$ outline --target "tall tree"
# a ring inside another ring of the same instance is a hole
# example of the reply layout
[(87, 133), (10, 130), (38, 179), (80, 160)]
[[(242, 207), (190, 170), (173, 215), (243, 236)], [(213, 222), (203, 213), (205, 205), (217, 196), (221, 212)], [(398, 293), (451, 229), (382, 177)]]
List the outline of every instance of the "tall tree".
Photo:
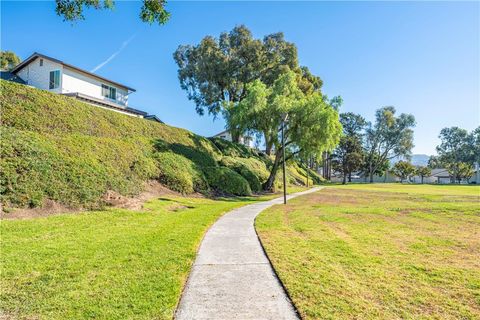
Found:
[(361, 116), (350, 112), (340, 114), (340, 120), (343, 130), (343, 134), (337, 147), (332, 155), (333, 159), (332, 163), (334, 170), (341, 173), (343, 177), (343, 184), (345, 184), (348, 176), (348, 181), (351, 182), (351, 176), (352, 172), (359, 170), (362, 168), (364, 157), (362, 146), (363, 131), (367, 123), (365, 119)]
[[(112, 0), (56, 0), (56, 11), (57, 15), (62, 16), (65, 21), (73, 21), (84, 20), (85, 18), (83, 14), (84, 10), (89, 8), (98, 9), (107, 9), (112, 10), (116, 3)], [(143, 1), (139, 16), (142, 21), (152, 24), (153, 23), (165, 24), (168, 20), (170, 16), (169, 12), (165, 10), (166, 0), (143, 0)]]
[(432, 169), (436, 169), (443, 168), (446, 166), (444, 165), (446, 164), (442, 163), (441, 159), (437, 156), (431, 155), (428, 161), (428, 167)]
[(20, 59), (14, 52), (6, 50), (7, 51), (0, 51), (0, 69), (2, 70), (6, 70), (8, 71), (12, 69), (17, 65), (19, 64), (21, 60)]
[[(246, 97), (247, 85), (258, 79), (267, 86), (271, 87), (279, 76), (293, 70), (297, 84), (297, 88), (305, 94), (319, 92), (322, 85), (320, 78), (311, 74), (308, 68), (298, 66), (297, 47), (292, 43), (285, 40), (282, 32), (268, 35), (261, 40), (255, 39), (249, 29), (242, 25), (235, 27), (232, 31), (221, 33), (218, 39), (211, 36), (204, 37), (198, 45), (180, 45), (174, 54), (174, 58), (179, 68), (178, 72), (181, 88), (187, 92), (188, 98), (195, 102), (197, 114), (202, 115), (206, 113), (215, 117), (222, 115), (225, 119), (233, 140), (237, 142), (244, 128), (238, 127), (231, 120), (234, 108)], [(271, 146), (267, 144), (267, 153), (270, 154)]]
[(351, 173), (361, 168), (364, 160), (362, 146), (360, 141), (354, 138), (347, 136), (342, 136), (340, 140), (339, 144), (335, 150), (332, 155), (333, 158), (332, 163), (333, 169), (337, 172), (341, 173), (343, 178), (342, 183), (346, 184), (348, 177), (348, 181), (351, 182)]
[(285, 123), (284, 129), (286, 160), (300, 153), (311, 155), (320, 155), (322, 151), (331, 150), (338, 142), (341, 132), (338, 113), (331, 105), (327, 103), (320, 93), (305, 94), (300, 88), (296, 78), (297, 74), (291, 70), (280, 75), (270, 88), (258, 79), (246, 86), (245, 98), (232, 110), (231, 122), (237, 127), (256, 132), (261, 132), (266, 139), (266, 143), (275, 147), (274, 161), (270, 171), (270, 175), (264, 186), (265, 190), (271, 190), (279, 167), (282, 163), (283, 147), (279, 128)]
[(412, 129), (415, 125), (415, 120), (413, 115), (407, 114), (400, 114), (397, 118), (395, 115), (396, 112), (395, 107), (384, 107), (376, 111), (376, 116), (375, 123), (367, 127), (365, 138), (365, 150), (366, 172), (370, 178), (370, 182), (373, 182), (373, 177), (378, 168), (386, 161), (399, 156), (409, 157), (413, 146), (413, 131)]

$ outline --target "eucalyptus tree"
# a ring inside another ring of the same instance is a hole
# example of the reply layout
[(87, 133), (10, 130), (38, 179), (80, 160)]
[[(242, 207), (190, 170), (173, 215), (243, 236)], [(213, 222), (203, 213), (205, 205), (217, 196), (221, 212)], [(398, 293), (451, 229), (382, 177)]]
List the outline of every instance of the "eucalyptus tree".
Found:
[(413, 115), (407, 114), (402, 114), (395, 116), (396, 111), (394, 107), (391, 106), (378, 109), (375, 116), (375, 123), (368, 126), (366, 131), (365, 140), (365, 161), (366, 165), (365, 169), (366, 173), (369, 177), (370, 182), (373, 182), (373, 177), (377, 170), (386, 162), (396, 157), (402, 156), (408, 158), (411, 154), (411, 150), (413, 147), (413, 131), (412, 129), (415, 125), (415, 119)]
[[(300, 67), (298, 63), (297, 49), (294, 44), (285, 40), (283, 33), (276, 33), (265, 36), (262, 40), (255, 39), (248, 28), (242, 25), (228, 32), (221, 33), (219, 37), (206, 36), (196, 45), (180, 45), (174, 53), (174, 58), (178, 66), (178, 75), (181, 87), (187, 92), (188, 98), (194, 102), (196, 110), (199, 115), (209, 114), (214, 117), (223, 116), (234, 141), (238, 142), (244, 128), (238, 127), (236, 122), (231, 120), (234, 115), (233, 109), (247, 96), (247, 85), (257, 80), (270, 87), (283, 74), (293, 70), (298, 89), (305, 94), (319, 92), (322, 85), (321, 79), (311, 74), (307, 67)], [(266, 149), (270, 155), (271, 146), (267, 144)]]
[[(83, 13), (85, 9), (92, 8), (98, 10), (113, 10), (115, 6), (115, 1), (111, 0), (55, 0), (56, 4), (55, 10), (58, 15), (63, 17), (64, 21), (70, 21), (72, 22), (85, 19)], [(142, 5), (139, 16), (142, 21), (152, 24), (153, 23), (164, 24), (169, 20), (170, 14), (165, 8), (166, 0), (142, 0)]]
[(298, 154), (319, 155), (326, 150), (332, 150), (340, 140), (341, 130), (338, 112), (327, 102), (319, 92), (314, 92), (306, 95), (300, 88), (296, 78), (296, 73), (291, 71), (282, 74), (274, 82), (272, 86), (268, 86), (259, 80), (254, 81), (246, 86), (245, 98), (235, 107), (229, 110), (232, 124), (243, 129), (262, 133), (267, 145), (274, 146), (275, 152), (269, 177), (264, 186), (264, 190), (272, 190), (278, 169), (283, 162), (282, 155), (284, 150), (279, 130), (284, 124), (284, 132), (286, 161)]

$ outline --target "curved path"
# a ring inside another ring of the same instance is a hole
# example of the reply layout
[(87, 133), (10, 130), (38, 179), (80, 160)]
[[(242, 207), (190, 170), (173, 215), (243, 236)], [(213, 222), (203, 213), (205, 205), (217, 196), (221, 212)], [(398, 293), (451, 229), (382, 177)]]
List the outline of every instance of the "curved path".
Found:
[[(220, 218), (207, 232), (202, 242), (195, 262), (193, 266), (176, 313), (176, 319), (293, 319), (299, 319), (293, 306), (276, 276), (262, 248), (254, 228), (254, 219), (260, 212), (273, 205), (282, 203), (284, 198), (278, 198), (273, 200), (245, 206), (231, 211)], [(319, 191), (320, 187), (289, 195), (288, 198)]]

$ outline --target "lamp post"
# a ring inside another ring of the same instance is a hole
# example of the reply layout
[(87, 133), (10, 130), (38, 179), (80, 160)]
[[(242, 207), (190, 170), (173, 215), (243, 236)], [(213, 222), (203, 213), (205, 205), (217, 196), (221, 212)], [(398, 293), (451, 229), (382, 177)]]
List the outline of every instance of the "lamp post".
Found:
[(283, 161), (282, 165), (283, 173), (283, 186), (284, 200), (284, 204), (288, 203), (287, 202), (287, 198), (286, 181), (286, 172), (285, 153), (285, 139), (284, 130), (285, 124), (288, 118), (288, 114), (285, 114), (282, 118), (281, 130), (282, 142), (282, 153)]

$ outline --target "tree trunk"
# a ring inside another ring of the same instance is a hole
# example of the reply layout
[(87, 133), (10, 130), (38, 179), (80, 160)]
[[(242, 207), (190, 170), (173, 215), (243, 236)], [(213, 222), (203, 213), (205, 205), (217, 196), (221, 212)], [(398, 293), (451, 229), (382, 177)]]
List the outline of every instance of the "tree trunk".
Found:
[(342, 184), (345, 185), (346, 183), (346, 178), (347, 178), (346, 174), (343, 174), (343, 179)]
[(372, 165), (373, 164), (369, 163), (369, 171), (370, 183), (373, 183), (373, 170)]
[(280, 165), (281, 159), (281, 151), (283, 150), (276, 150), (275, 154), (275, 158), (269, 177), (266, 182), (265, 182), (263, 187), (264, 191), (272, 191), (274, 184), (277, 172)]
[(232, 142), (236, 143), (240, 143), (240, 137), (241, 135), (239, 131), (234, 129), (230, 129), (230, 133), (232, 141)]
[(424, 182), (424, 178), (425, 177), (421, 176), (421, 184), (425, 183)]
[(352, 175), (350, 171), (348, 174), (348, 182), (350, 182), (351, 183), (352, 179), (351, 181), (352, 177), (351, 178)]
[(270, 156), (272, 150), (273, 144), (270, 138), (269, 140), (268, 137), (266, 133), (264, 131), (263, 136), (264, 134), (265, 146), (265, 151), (266, 155)]

